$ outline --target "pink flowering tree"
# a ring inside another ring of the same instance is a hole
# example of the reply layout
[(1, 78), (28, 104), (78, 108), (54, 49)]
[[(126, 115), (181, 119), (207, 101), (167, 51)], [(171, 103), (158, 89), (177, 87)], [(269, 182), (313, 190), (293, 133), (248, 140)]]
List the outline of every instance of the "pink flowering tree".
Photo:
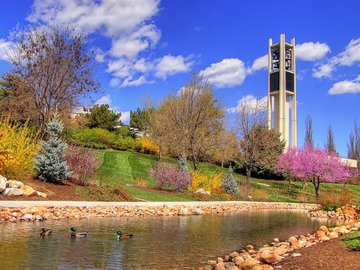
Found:
[(314, 147), (305, 147), (304, 149), (298, 150), (293, 149), (289, 150), (280, 157), (276, 168), (287, 177), (295, 177), (300, 179), (305, 182), (310, 182), (314, 185), (316, 196), (318, 198), (318, 193), (321, 182), (345, 182), (353, 173), (350, 167), (342, 162), (337, 156), (322, 149)]

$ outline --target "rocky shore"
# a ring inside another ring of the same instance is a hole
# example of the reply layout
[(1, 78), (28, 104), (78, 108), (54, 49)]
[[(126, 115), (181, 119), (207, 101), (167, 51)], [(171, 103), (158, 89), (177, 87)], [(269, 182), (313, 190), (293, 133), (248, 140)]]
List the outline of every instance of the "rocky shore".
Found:
[[(189, 215), (218, 214), (222, 214), (234, 212), (271, 209), (274, 210), (301, 210), (310, 211), (318, 209), (320, 205), (310, 204), (284, 203), (268, 202), (200, 202), (178, 203), (165, 203), (161, 204), (157, 203), (118, 203), (113, 205), (91, 206), (53, 206), (50, 201), (46, 203), (49, 205), (43, 206), (15, 207), (0, 207), (0, 223), (9, 222), (35, 221), (76, 219), (87, 218), (112, 217), (145, 217)], [(81, 202), (77, 202), (81, 205)]]
[(288, 256), (295, 257), (302, 256), (299, 252), (301, 248), (307, 248), (322, 242), (328, 241), (330, 240), (346, 234), (352, 231), (358, 231), (360, 228), (360, 222), (355, 222), (351, 224), (332, 228), (328, 228), (322, 225), (316, 233), (290, 237), (287, 241), (280, 241), (276, 237), (271, 244), (267, 244), (257, 249), (251, 245), (247, 245), (242, 251), (235, 251), (230, 254), (223, 257), (220, 257), (215, 260), (209, 260), (206, 266), (198, 268), (201, 270), (267, 270), (280, 269), (283, 267), (277, 265), (281, 260)]
[(314, 233), (309, 233), (305, 235), (296, 236), (292, 236), (285, 241), (281, 241), (277, 238), (274, 239), (272, 243), (263, 246), (257, 249), (251, 245), (247, 245), (242, 251), (235, 251), (230, 254), (223, 257), (220, 257), (215, 260), (209, 260), (206, 266), (198, 268), (201, 270), (266, 270), (281, 269), (282, 267), (277, 264), (283, 259), (289, 256), (293, 257), (297, 257), (302, 255), (296, 251), (302, 248), (307, 248), (322, 242), (337, 238), (352, 231), (358, 231), (360, 227), (359, 215), (360, 211), (356, 206), (350, 205), (346, 205), (334, 211), (329, 212), (319, 209), (309, 212), (309, 216), (319, 218), (326, 218), (339, 221), (352, 222), (347, 225), (340, 226), (332, 228), (327, 228), (326, 226), (322, 226)]

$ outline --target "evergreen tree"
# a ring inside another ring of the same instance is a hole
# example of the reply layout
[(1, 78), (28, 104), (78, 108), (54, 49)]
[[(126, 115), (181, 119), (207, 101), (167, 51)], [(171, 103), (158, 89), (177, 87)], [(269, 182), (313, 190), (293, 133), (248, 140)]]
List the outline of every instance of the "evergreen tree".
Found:
[(306, 119), (306, 126), (305, 137), (305, 141), (304, 146), (307, 147), (314, 147), (313, 133), (312, 118), (308, 115)]
[(327, 141), (325, 145), (325, 149), (330, 153), (334, 153), (334, 154), (338, 155), (338, 154), (335, 147), (334, 138), (334, 133), (332, 128), (331, 125), (328, 127), (327, 140)]
[(117, 113), (116, 111), (110, 109), (109, 105), (107, 104), (103, 104), (99, 105), (96, 105), (92, 108), (90, 109), (90, 113), (86, 115), (89, 121), (88, 126), (91, 128), (100, 128), (112, 131), (120, 124), (120, 121), (121, 113)]
[(237, 194), (238, 192), (238, 188), (237, 183), (232, 174), (233, 172), (233, 170), (230, 164), (228, 172), (225, 176), (223, 180), (223, 181), (222, 185), (225, 191), (230, 194)]
[(42, 151), (35, 156), (34, 166), (38, 179), (47, 182), (58, 182), (69, 177), (70, 173), (65, 157), (65, 152), (67, 148), (67, 144), (59, 138), (59, 136), (63, 129), (63, 125), (59, 119), (57, 114), (46, 126), (46, 132), (49, 137), (47, 141), (41, 141)]

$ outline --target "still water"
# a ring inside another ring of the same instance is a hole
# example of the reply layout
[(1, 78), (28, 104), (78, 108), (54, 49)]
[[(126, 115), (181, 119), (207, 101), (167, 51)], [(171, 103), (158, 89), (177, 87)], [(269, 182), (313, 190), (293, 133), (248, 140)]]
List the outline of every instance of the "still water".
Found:
[[(313, 231), (327, 222), (311, 219), (302, 211), (283, 211), (256, 211), (232, 214), (221, 216), (216, 215), (142, 218), (110, 218), (69, 221), (63, 221), (34, 223), (0, 224), (0, 269), (153, 269), (195, 269), (207, 261), (241, 248), (247, 244), (261, 245), (270, 242), (275, 237), (286, 240), (289, 236)], [(71, 239), (69, 228), (75, 225), (79, 231), (88, 231), (88, 237)], [(114, 234), (118, 230), (135, 234), (132, 239), (117, 241)], [(54, 234), (42, 239), (39, 234), (42, 227), (51, 228)]]

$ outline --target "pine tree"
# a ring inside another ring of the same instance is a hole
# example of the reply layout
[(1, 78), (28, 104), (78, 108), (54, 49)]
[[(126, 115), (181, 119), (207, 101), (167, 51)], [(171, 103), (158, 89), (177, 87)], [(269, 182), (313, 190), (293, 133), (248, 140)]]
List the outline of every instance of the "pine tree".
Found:
[(62, 180), (66, 179), (70, 176), (70, 172), (65, 158), (65, 152), (67, 148), (67, 144), (59, 138), (59, 136), (63, 129), (63, 123), (59, 120), (58, 115), (55, 115), (53, 119), (46, 125), (46, 132), (49, 137), (47, 141), (41, 141), (42, 151), (35, 156), (34, 166), (38, 179), (47, 182), (58, 182)]
[(225, 176), (223, 180), (223, 181), (222, 185), (225, 191), (230, 194), (237, 194), (239, 190), (238, 189), (237, 183), (235, 179), (232, 174), (233, 173), (233, 169), (232, 168), (230, 164), (228, 172)]

